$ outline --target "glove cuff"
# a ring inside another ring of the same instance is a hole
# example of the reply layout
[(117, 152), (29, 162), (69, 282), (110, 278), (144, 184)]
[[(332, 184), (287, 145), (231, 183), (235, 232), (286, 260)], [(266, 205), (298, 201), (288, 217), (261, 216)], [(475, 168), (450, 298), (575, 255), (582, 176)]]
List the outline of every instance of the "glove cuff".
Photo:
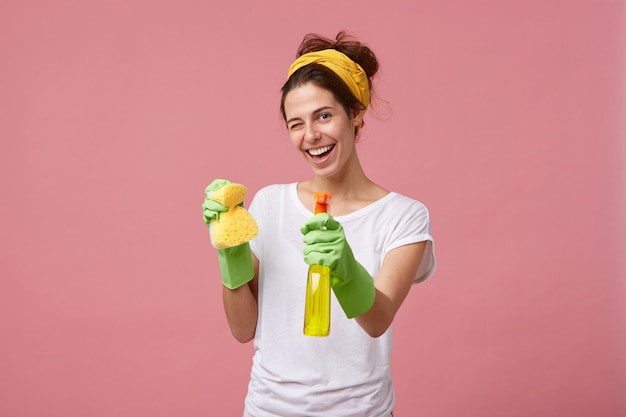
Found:
[(348, 281), (341, 281), (331, 287), (344, 312), (349, 319), (356, 317), (368, 311), (374, 303), (376, 294), (373, 278), (361, 264), (355, 261), (355, 265), (351, 272), (351, 279)]
[(218, 249), (218, 258), (222, 279), (223, 285), (230, 289), (235, 289), (247, 283), (253, 279), (254, 275), (254, 269), (250, 247), (248, 242), (236, 246), (223, 249)]

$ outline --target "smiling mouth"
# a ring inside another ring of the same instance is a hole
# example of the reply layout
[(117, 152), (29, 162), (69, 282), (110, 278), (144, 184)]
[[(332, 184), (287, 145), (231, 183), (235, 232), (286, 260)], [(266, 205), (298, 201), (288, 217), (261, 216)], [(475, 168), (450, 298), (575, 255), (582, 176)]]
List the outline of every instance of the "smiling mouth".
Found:
[(317, 158), (322, 157), (329, 153), (334, 147), (336, 145), (329, 145), (331, 146), (320, 147), (322, 148), (311, 149), (307, 150), (307, 153), (312, 157)]

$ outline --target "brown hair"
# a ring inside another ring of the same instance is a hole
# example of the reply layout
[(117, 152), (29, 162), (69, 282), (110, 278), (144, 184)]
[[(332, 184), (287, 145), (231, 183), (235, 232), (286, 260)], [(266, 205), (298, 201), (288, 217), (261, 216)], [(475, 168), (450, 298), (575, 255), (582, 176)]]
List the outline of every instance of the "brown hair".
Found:
[[(310, 82), (331, 92), (336, 100), (340, 102), (348, 114), (354, 111), (364, 110), (363, 104), (354, 96), (348, 87), (337, 74), (323, 65), (317, 64), (309, 64), (295, 71), (282, 87), (281, 109), (282, 117), (286, 119), (284, 104), (286, 95), (293, 89)], [(361, 66), (367, 75), (370, 91), (372, 87), (372, 79), (378, 71), (379, 65), (375, 55), (370, 48), (360, 42), (356, 38), (340, 31), (334, 41), (316, 34), (307, 34), (301, 43), (296, 54), (296, 58), (307, 53), (328, 49), (334, 49), (344, 54)]]

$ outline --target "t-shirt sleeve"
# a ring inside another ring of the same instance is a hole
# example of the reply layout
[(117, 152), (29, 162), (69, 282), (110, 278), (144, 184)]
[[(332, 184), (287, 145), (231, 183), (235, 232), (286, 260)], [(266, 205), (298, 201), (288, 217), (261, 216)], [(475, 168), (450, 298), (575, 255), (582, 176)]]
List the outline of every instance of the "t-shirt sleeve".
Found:
[(434, 250), (434, 240), (431, 231), (430, 215), (426, 207), (421, 203), (411, 199), (410, 203), (406, 204), (399, 208), (394, 217), (397, 219), (390, 235), (389, 241), (386, 247), (385, 253), (401, 246), (426, 241), (426, 246), (415, 277), (413, 282), (416, 284), (424, 281), (429, 278), (434, 274), (436, 267), (436, 260)]

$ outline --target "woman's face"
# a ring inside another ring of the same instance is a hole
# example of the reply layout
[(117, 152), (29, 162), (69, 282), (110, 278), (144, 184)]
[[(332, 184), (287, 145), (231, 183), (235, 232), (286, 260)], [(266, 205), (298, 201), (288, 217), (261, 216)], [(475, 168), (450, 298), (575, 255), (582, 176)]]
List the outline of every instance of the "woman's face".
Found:
[(361, 124), (362, 118), (362, 112), (358, 112), (351, 117), (330, 91), (319, 87), (312, 83), (308, 83), (290, 91), (285, 97), (284, 104), (286, 123), (290, 139), (295, 148), (300, 152), (311, 167), (316, 175), (324, 177), (332, 177), (341, 173), (348, 168), (348, 163), (356, 158), (355, 147), (355, 127)]

